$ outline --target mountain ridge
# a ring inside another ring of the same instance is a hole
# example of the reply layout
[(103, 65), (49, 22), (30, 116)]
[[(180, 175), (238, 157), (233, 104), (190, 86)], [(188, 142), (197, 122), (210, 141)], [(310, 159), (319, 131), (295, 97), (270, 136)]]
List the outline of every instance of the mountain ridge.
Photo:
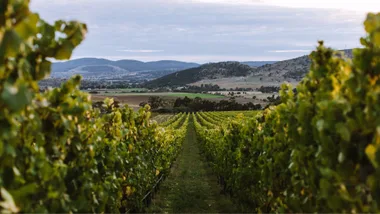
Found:
[[(309, 55), (304, 55), (302, 56), (286, 60), (276, 62), (276, 63), (264, 65), (256, 68), (254, 73), (251, 75), (256, 76), (260, 76), (261, 78), (276, 79), (276, 81), (283, 81), (287, 79), (294, 79), (298, 81), (302, 79), (308, 72), (310, 68), (311, 62)], [(352, 58), (352, 49), (338, 50), (344, 53), (345, 57)]]
[(185, 62), (173, 60), (165, 60), (146, 62), (135, 60), (128, 59), (118, 60), (115, 61), (102, 58), (79, 58), (81, 59), (76, 59), (64, 62), (59, 62), (53, 63), (52, 68), (53, 72), (66, 72), (76, 68), (80, 66), (88, 66), (92, 65), (103, 66), (107, 65), (116, 66), (121, 68), (127, 71), (134, 72), (154, 70), (160, 70), (164, 69), (166, 70), (171, 69), (175, 69), (180, 70), (189, 68), (199, 66), (200, 64), (189, 62)]
[[(309, 55), (306, 55), (295, 58), (276, 62), (272, 61), (258, 62), (265, 64), (257, 67), (253, 66), (249, 66), (250, 63), (227, 61), (228, 62), (210, 63), (202, 65), (198, 67), (179, 71), (159, 78), (146, 83), (146, 87), (165, 87), (169, 86), (172, 87), (181, 86), (189, 84), (199, 85), (200, 84), (216, 84), (223, 88), (229, 88), (232, 83), (237, 87), (253, 87), (259, 84), (257, 82), (273, 84), (278, 85), (284, 81), (293, 82), (298, 82), (306, 75), (310, 68), (311, 62)], [(352, 49), (347, 49), (345, 50), (340, 50), (347, 58), (352, 58)], [(224, 63), (233, 63), (229, 66), (220, 66)], [(237, 68), (241, 68), (240, 72), (235, 72)], [(205, 69), (205, 65), (210, 66)], [(247, 66), (244, 68), (240, 66)], [(256, 84), (249, 84), (253, 82)]]
[(170, 74), (148, 82), (145, 85), (150, 88), (158, 87), (175, 86), (180, 86), (192, 83), (201, 80), (205, 78), (215, 79), (224, 77), (228, 77), (245, 76), (249, 74), (255, 70), (248, 65), (235, 61), (225, 61), (227, 62), (207, 63), (202, 65), (198, 67), (194, 68), (187, 69)]

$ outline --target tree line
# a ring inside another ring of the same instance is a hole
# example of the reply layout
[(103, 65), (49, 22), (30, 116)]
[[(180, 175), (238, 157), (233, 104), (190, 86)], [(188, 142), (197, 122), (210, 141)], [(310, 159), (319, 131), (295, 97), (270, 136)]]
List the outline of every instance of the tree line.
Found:
[(178, 98), (173, 102), (169, 104), (163, 98), (156, 96), (152, 96), (148, 98), (148, 102), (144, 102), (140, 103), (140, 106), (145, 106), (143, 105), (149, 104), (154, 112), (165, 113), (189, 112), (208, 111), (221, 111), (244, 110), (257, 110), (262, 109), (262, 104), (255, 104), (251, 102), (245, 103), (241, 103), (237, 102), (233, 97), (228, 100), (212, 101), (211, 100), (203, 99), (199, 97), (194, 98), (194, 99), (186, 97), (182, 98)]

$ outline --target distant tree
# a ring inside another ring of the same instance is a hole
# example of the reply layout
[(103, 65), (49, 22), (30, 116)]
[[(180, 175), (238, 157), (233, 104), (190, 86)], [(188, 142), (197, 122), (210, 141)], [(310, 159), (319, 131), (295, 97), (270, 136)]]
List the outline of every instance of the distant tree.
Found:
[(148, 99), (148, 103), (151, 107), (152, 109), (156, 109), (160, 107), (164, 104), (164, 102), (162, 98), (158, 96), (150, 96)]
[(170, 111), (177, 112), (186, 112), (209, 111), (219, 111), (242, 110), (256, 110), (261, 109), (261, 105), (260, 104), (256, 104), (256, 105), (251, 102), (243, 104), (236, 101), (234, 97), (232, 97), (228, 100), (222, 100), (218, 102), (208, 100), (197, 97), (193, 99), (191, 99), (187, 97), (183, 98), (177, 98), (174, 103), (173, 105), (173, 109)]

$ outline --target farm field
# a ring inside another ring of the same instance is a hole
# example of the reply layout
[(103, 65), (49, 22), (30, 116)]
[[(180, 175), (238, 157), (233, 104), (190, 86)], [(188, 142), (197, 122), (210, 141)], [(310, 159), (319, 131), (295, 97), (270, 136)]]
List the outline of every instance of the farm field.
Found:
[(115, 89), (85, 89), (82, 91), (89, 92), (93, 92), (95, 91), (101, 93), (106, 93), (104, 92), (111, 93), (138, 93), (143, 92), (141, 93), (148, 91), (148, 89), (144, 88), (119, 88)]
[[(228, 89), (233, 88), (239, 87), (240, 88), (259, 88), (262, 86), (279, 86), (285, 82), (283, 81), (279, 81), (268, 79), (260, 80), (260, 77), (252, 76), (249, 76), (245, 77), (234, 77), (226, 78), (212, 79), (208, 79), (202, 80), (188, 85), (200, 86), (203, 84), (214, 84), (219, 86), (219, 87)], [(286, 81), (294, 86), (298, 85), (299, 82), (294, 80), (295, 79), (290, 79)]]
[[(230, 96), (224, 96), (209, 94), (202, 94), (180, 93), (169, 94), (167, 93), (135, 93), (131, 95), (130, 93), (118, 94), (113, 94), (107, 93), (109, 94), (90, 94), (91, 98), (94, 102), (101, 101), (107, 98), (113, 98), (114, 100), (127, 105), (137, 111), (140, 107), (139, 104), (143, 102), (148, 102), (149, 97), (154, 95), (155, 96), (159, 96), (168, 101), (173, 101), (179, 97), (183, 97), (187, 96), (190, 98), (200, 97), (202, 95), (206, 95), (200, 98), (217, 102), (230, 99)], [(257, 99), (252, 99), (252, 96), (248, 95), (242, 95), (242, 97), (235, 97), (236, 102), (243, 104), (250, 102), (257, 104), (261, 104), (264, 105), (268, 103), (259, 99), (264, 99), (273, 94), (261, 94), (257, 95)]]
[(278, 96), (278, 93), (263, 93), (259, 91), (245, 91), (247, 92), (239, 91), (210, 91), (209, 93), (213, 94), (218, 93), (224, 96), (230, 97), (229, 93), (233, 92), (235, 97), (238, 98), (244, 98), (251, 99), (254, 95), (256, 98), (257, 99), (266, 99), (269, 95), (269, 97), (273, 95)]
[[(95, 102), (100, 101), (102, 101), (107, 98), (111, 98), (123, 104), (127, 104), (127, 105), (135, 110), (137, 110), (140, 108), (139, 104), (143, 102), (147, 103), (150, 96), (140, 95), (135, 94), (137, 95), (122, 94), (118, 95), (102, 94), (89, 94), (91, 95), (91, 99)], [(250, 102), (252, 102), (255, 104), (260, 104), (264, 106), (269, 102), (263, 101), (262, 100), (262, 99), (266, 99), (268, 96), (272, 96), (273, 94), (266, 93), (258, 94), (251, 94), (247, 93), (246, 95), (242, 95), (241, 97), (235, 97), (236, 102), (243, 104)], [(218, 102), (222, 100), (229, 100), (230, 96), (210, 96), (201, 99), (204, 99), (217, 102)], [(165, 100), (171, 102), (173, 102), (179, 97), (175, 96), (160, 96)], [(258, 97), (256, 99), (252, 99), (252, 95)]]
[[(149, 93), (121, 93), (118, 90), (114, 91), (108, 90), (111, 92), (109, 93), (90, 94), (91, 98), (94, 102), (102, 101), (106, 98), (112, 98), (117, 101), (123, 104), (127, 104), (127, 105), (137, 111), (140, 107), (139, 104), (143, 102), (148, 102), (149, 96), (158, 96), (168, 101), (173, 101), (178, 98), (182, 98), (187, 97), (192, 98), (201, 97), (199, 98), (215, 101), (226, 100), (230, 98), (227, 96), (213, 94), (193, 93), (183, 93), (171, 92)], [(254, 100), (242, 97), (239, 97), (235, 100), (240, 103), (246, 103)]]
[[(138, 105), (143, 102), (148, 102), (149, 96), (158, 96), (166, 100), (174, 100), (177, 98), (182, 98), (186, 97), (193, 98), (199, 97), (203, 99), (209, 99), (216, 100), (227, 99), (227, 97), (223, 95), (210, 94), (198, 93), (190, 93), (168, 92), (142, 92), (148, 90), (144, 88), (131, 88), (129, 89), (110, 89), (82, 90), (86, 92), (90, 92), (93, 102), (94, 101), (102, 101), (106, 98), (112, 98), (117, 101), (123, 104), (126, 104), (136, 110), (141, 107)], [(142, 91), (140, 92), (131, 92), (133, 91)], [(92, 92), (97, 92), (95, 93), (91, 93)]]
[(113, 91), (109, 90), (111, 91), (98, 91), (100, 92), (99, 95), (116, 96), (152, 96), (171, 97), (180, 97), (182, 98), (188, 96), (186, 97), (193, 98), (199, 97), (202, 98), (222, 98), (225, 96), (221, 95), (212, 94), (198, 93), (191, 93), (171, 92), (151, 92), (137, 93), (120, 91)]

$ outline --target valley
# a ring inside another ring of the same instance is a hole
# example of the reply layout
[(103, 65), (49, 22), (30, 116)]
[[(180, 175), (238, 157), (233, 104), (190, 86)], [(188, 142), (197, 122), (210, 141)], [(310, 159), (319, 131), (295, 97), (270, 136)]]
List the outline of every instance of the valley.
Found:
[[(74, 75), (81, 75), (83, 79), (81, 89), (91, 94), (93, 101), (101, 101), (107, 98), (112, 98), (123, 104), (127, 104), (135, 110), (139, 109), (144, 103), (148, 103), (149, 97), (160, 97), (166, 103), (161, 107), (172, 106), (177, 98), (194, 98), (198, 97), (213, 102), (227, 101), (232, 99), (242, 105), (250, 103), (264, 107), (270, 104), (273, 100), (277, 99), (279, 86), (284, 83), (289, 83), (294, 89), (309, 70), (311, 62), (308, 55), (282, 61), (258, 61), (242, 62), (230, 61), (214, 63), (199, 64), (195, 63), (165, 60), (153, 62), (144, 62), (133, 60), (125, 60), (113, 61), (104, 59), (90, 58), (77, 59), (65, 62), (54, 63), (52, 69), (52, 76), (40, 82), (41, 88), (57, 87), (68, 78)], [(352, 58), (352, 49), (341, 51), (342, 57)]]
[[(150, 97), (158, 97), (162, 98), (165, 106), (173, 104), (177, 98), (183, 98), (187, 97), (193, 99), (198, 97), (199, 98), (211, 101), (218, 102), (224, 100), (228, 100), (234, 97), (234, 100), (239, 103), (244, 104), (251, 102), (264, 105), (268, 103), (262, 100), (274, 94), (270, 93), (252, 92), (247, 92), (244, 94), (238, 91), (210, 91), (206, 93), (167, 92), (132, 92), (130, 91), (145, 90), (143, 89), (116, 89), (104, 90), (94, 91), (96, 90), (83, 90), (90, 93), (92, 101), (97, 102), (102, 101), (107, 98), (111, 98), (118, 102), (122, 104), (126, 104), (135, 110), (137, 110), (142, 107), (142, 103), (148, 103)], [(252, 96), (256, 96), (258, 98), (253, 99)], [(234, 92), (234, 96), (230, 95)]]

